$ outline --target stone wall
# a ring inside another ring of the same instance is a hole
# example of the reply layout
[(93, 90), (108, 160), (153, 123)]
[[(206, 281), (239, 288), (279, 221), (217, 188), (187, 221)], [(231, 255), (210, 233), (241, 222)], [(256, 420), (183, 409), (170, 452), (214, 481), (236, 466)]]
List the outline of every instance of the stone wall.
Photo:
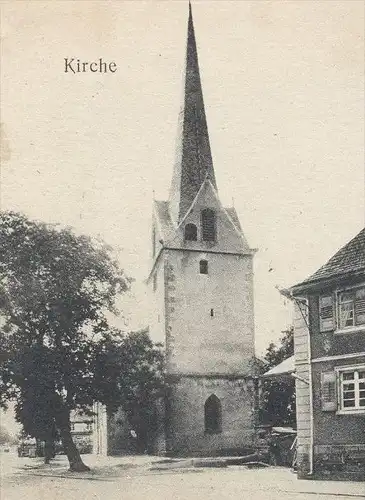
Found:
[[(188, 252), (168, 250), (165, 266), (167, 368), (169, 373), (188, 374), (242, 374), (249, 373), (250, 368), (249, 364), (254, 354), (253, 276), (251, 255), (228, 255), (200, 252)], [(199, 274), (199, 262), (202, 258), (208, 260), (208, 275)]]
[[(254, 444), (255, 410), (255, 399), (254, 380), (249, 378), (197, 377), (186, 377), (182, 376), (175, 380), (171, 385), (170, 403), (167, 407), (167, 452), (174, 455), (193, 455), (200, 456), (204, 455), (211, 456), (223, 454), (240, 453), (251, 451)], [(222, 411), (222, 421), (221, 432), (213, 434), (206, 433), (204, 423), (204, 403), (213, 394), (220, 399)]]

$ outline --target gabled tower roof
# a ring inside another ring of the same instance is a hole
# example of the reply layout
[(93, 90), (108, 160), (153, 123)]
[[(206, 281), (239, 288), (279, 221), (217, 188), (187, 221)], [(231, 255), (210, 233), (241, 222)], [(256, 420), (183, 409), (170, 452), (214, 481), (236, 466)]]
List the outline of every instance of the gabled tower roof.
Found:
[(189, 12), (185, 72), (185, 83), (183, 103), (179, 118), (179, 128), (176, 159), (170, 193), (170, 210), (173, 221), (177, 225), (186, 214), (195, 198), (204, 180), (208, 177), (213, 185), (217, 189), (210, 146), (199, 68), (196, 43), (191, 6), (189, 1)]

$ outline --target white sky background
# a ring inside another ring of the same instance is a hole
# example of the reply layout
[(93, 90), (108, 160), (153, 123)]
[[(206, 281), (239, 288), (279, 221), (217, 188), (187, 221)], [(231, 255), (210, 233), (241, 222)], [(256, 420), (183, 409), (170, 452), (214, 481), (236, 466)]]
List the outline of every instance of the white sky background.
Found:
[[(231, 205), (233, 199), (250, 246), (260, 249), (255, 258), (256, 345), (259, 353), (291, 323), (291, 307), (285, 304), (274, 286), (288, 286), (310, 275), (364, 226), (364, 2), (348, 0), (296, 1), (226, 1), (196, 0), (192, 2), (203, 89), (213, 157), (220, 196), (224, 204)], [(147, 310), (140, 283), (147, 273), (149, 260), (152, 190), (158, 199), (166, 199), (172, 173), (179, 107), (181, 103), (188, 9), (188, 1), (18, 1), (1, 1), (2, 27), (1, 109), (2, 133), (1, 208), (22, 211), (29, 217), (74, 227), (78, 232), (101, 237), (118, 250), (122, 266), (137, 280), (134, 299), (125, 300), (124, 306), (134, 328), (145, 324)], [(101, 57), (106, 61), (115, 61), (118, 68), (115, 74), (64, 74), (64, 56), (91, 62)]]

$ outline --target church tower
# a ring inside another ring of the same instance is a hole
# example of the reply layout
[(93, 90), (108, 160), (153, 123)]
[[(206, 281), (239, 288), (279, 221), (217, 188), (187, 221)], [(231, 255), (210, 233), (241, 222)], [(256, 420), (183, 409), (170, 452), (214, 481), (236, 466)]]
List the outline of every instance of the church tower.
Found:
[(241, 449), (249, 449), (253, 442), (255, 393), (250, 364), (254, 355), (253, 258), (255, 251), (249, 247), (234, 208), (223, 207), (219, 197), (213, 164), (204, 105), (191, 7), (189, 3), (189, 12), (186, 54), (184, 99), (179, 117), (179, 134), (169, 201), (154, 201), (152, 231), (152, 263), (148, 283), (153, 291), (155, 310), (150, 332), (155, 340), (164, 341), (166, 349), (166, 367), (170, 388), (165, 410), (166, 451), (172, 454), (211, 455)]

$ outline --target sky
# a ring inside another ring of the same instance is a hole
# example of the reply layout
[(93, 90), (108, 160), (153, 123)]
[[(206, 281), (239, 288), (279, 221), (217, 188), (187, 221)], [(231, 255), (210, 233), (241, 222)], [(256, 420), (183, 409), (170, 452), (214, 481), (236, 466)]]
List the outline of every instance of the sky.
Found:
[[(76, 232), (100, 237), (113, 246), (124, 269), (136, 279), (132, 295), (124, 298), (121, 305), (133, 329), (146, 325), (148, 305), (142, 284), (150, 265), (151, 218), (153, 191), (157, 199), (166, 199), (172, 175), (178, 114), (182, 98), (188, 7), (187, 0), (113, 1), (2, 1), (1, 6), (1, 209), (21, 211), (31, 218), (73, 227)], [(230, 1), (194, 0), (192, 4), (203, 90), (215, 172), (221, 201), (226, 205), (234, 204), (250, 246), (259, 249), (255, 257), (255, 309), (256, 349), (259, 354), (291, 324), (291, 307), (276, 290), (296, 283), (315, 271), (364, 226), (364, 4), (362, 0), (280, 0)], [(117, 65), (116, 73), (64, 73), (65, 57), (91, 62), (102, 58)]]

